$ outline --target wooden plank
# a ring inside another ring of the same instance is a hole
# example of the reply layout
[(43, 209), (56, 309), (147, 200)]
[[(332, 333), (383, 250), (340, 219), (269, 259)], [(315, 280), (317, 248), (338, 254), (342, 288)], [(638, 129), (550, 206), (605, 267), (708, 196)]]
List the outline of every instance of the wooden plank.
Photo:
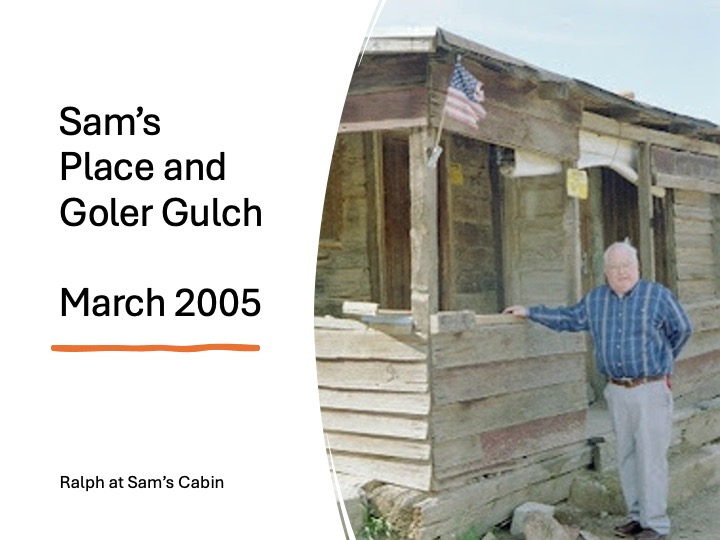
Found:
[(695, 179), (683, 176), (673, 175), (662, 173), (655, 173), (656, 185), (664, 188), (681, 189), (716, 194), (720, 194), (720, 184), (715, 182), (703, 179)]
[(428, 152), (434, 145), (433, 133), (427, 129), (411, 131), (409, 139), (411, 218), (410, 243), (411, 249), (411, 300), (413, 320), (419, 333), (426, 336), (430, 333), (430, 314), (438, 312), (439, 283), (437, 207), (438, 195), (437, 169), (427, 167)]
[(686, 262), (680, 259), (677, 265), (678, 279), (683, 280), (707, 280), (714, 289), (715, 275), (716, 266), (712, 264), (712, 260), (707, 260), (707, 263), (703, 264), (699, 263)]
[(715, 284), (708, 280), (678, 280), (678, 292), (679, 298), (682, 302), (687, 303), (698, 301), (701, 301), (713, 296), (715, 292)]
[(440, 334), (433, 337), (433, 368), (456, 367), (484, 363), (560, 354), (584, 352), (587, 348), (582, 334), (558, 333), (533, 323), (524, 321), (520, 323), (479, 325), (461, 334)]
[(714, 239), (713, 246), (713, 259), (715, 267), (715, 297), (720, 299), (720, 196), (716, 195), (712, 197), (711, 205), (711, 209), (713, 220), (713, 229), (712, 234)]
[(362, 62), (355, 68), (348, 90), (349, 95), (365, 94), (401, 88), (413, 87), (420, 88), (425, 87), (428, 74), (428, 56), (421, 54), (383, 55), (368, 55), (363, 56)]
[(440, 538), (453, 538), (458, 530), (469, 529), (471, 525), (477, 527), (479, 534), (483, 534), (498, 524), (510, 518), (515, 508), (528, 501), (543, 501), (548, 504), (559, 503), (569, 497), (571, 487), (575, 477), (573, 472), (544, 481), (524, 486), (521, 490), (509, 493), (503, 493), (485, 505), (474, 507), (471, 513), (456, 513), (455, 517), (443, 522), (429, 523), (424, 519), (422, 525), (414, 536), (418, 540), (436, 540)]
[(653, 221), (654, 210), (651, 191), (651, 185), (652, 181), (650, 159), (651, 149), (648, 143), (641, 143), (639, 148), (638, 163), (638, 176), (637, 187), (639, 231), (639, 253), (641, 276), (646, 279), (655, 280), (655, 261)]
[(703, 235), (711, 237), (713, 232), (713, 224), (709, 222), (682, 219), (678, 218), (675, 221), (675, 229), (678, 236), (686, 235), (691, 236), (698, 236)]
[(713, 183), (720, 184), (720, 161), (717, 157), (681, 151), (675, 149), (656, 146), (652, 150), (652, 168), (655, 173), (665, 174), (678, 177), (684, 177), (690, 180), (694, 179), (703, 180)]
[(382, 120), (361, 121), (353, 122), (340, 122), (338, 129), (338, 134), (364, 133), (376, 131), (381, 132), (385, 131), (406, 130), (428, 126), (428, 121), (426, 117), (418, 117), (416, 118), (409, 118)]
[(341, 124), (347, 125), (362, 124), (369, 124), (376, 125), (382, 122), (400, 121), (406, 124), (409, 120), (413, 124), (417, 123), (419, 119), (423, 119), (427, 125), (427, 90), (421, 87), (409, 87), (390, 90), (371, 94), (351, 95), (347, 96), (341, 116)]
[(496, 396), (474, 401), (450, 404), (434, 407), (431, 417), (432, 432), (436, 442), (445, 441), (487, 432), (569, 412), (584, 410), (587, 405), (585, 384), (576, 382), (571, 382)]
[(449, 333), (464, 332), (472, 329), (475, 325), (475, 314), (471, 311), (466, 310), (464, 311), (442, 312), (431, 315), (430, 330), (432, 334)]
[(678, 240), (675, 228), (675, 220), (673, 214), (673, 209), (677, 199), (677, 191), (668, 191), (668, 197), (666, 201), (665, 240), (665, 250), (667, 258), (666, 273), (667, 285), (673, 293), (677, 296), (678, 292), (677, 283), (677, 240)]
[(679, 359), (676, 364), (678, 366), (687, 359), (720, 350), (720, 332), (716, 329), (712, 329), (706, 331), (698, 332), (693, 335), (683, 350)]
[(436, 52), (436, 37), (434, 33), (430, 35), (402, 36), (377, 37), (368, 39), (365, 53), (379, 53), (383, 54), (394, 53), (410, 53), (419, 52), (432, 53)]
[[(484, 104), (488, 107), (488, 117), (493, 106), (499, 106), (509, 110), (517, 111), (522, 116), (546, 121), (565, 126), (579, 126), (581, 119), (581, 104), (576, 101), (552, 100), (543, 99), (540, 95), (536, 85), (528, 81), (522, 81), (510, 74), (494, 71), (470, 58), (463, 58), (463, 65), (478, 79), (482, 82), (485, 96)], [(430, 66), (430, 76), (429, 85), (433, 94), (433, 99), (439, 104), (444, 103), (444, 99), (454, 66), (454, 56), (448, 60), (433, 62)]]
[(356, 320), (350, 319), (331, 317), (333, 316), (321, 316), (323, 317), (316, 316), (314, 319), (314, 326), (316, 329), (339, 330), (359, 331), (363, 333), (366, 329), (366, 325)]
[(526, 496), (525, 489), (530, 486), (547, 482), (587, 466), (591, 459), (589, 446), (583, 443), (548, 452), (544, 459), (532, 459), (522, 460), (519, 466), (503, 474), (480, 478), (475, 481), (458, 486), (454, 489), (442, 491), (440, 497), (427, 500), (418, 505), (423, 517), (423, 523), (429, 526), (442, 523), (461, 515), (478, 513), (478, 509), (512, 493), (521, 493)]
[(385, 243), (385, 201), (384, 197), (382, 134), (377, 131), (365, 134), (365, 163), (367, 174), (367, 191), (368, 221), (367, 234), (368, 252), (367, 256), (370, 275), (371, 297), (383, 301), (386, 276), (382, 270), (386, 266), (385, 250), (381, 248)]
[(316, 356), (320, 359), (382, 359), (388, 361), (425, 361), (427, 357), (427, 346), (423, 341), (412, 336), (391, 336), (383, 332), (365, 327), (364, 330), (350, 331), (315, 329), (315, 338)]
[(333, 454), (333, 459), (336, 471), (356, 477), (377, 480), (424, 491), (429, 491), (431, 487), (431, 467), (429, 462), (419, 462), (392, 460), (361, 456), (338, 452)]
[[(695, 333), (711, 330), (715, 330), (720, 329), (720, 300), (715, 299), (685, 306), (688, 314), (692, 322)], [(720, 338), (718, 344), (720, 349)]]
[[(566, 275), (566, 290), (563, 299), (566, 304), (573, 305), (580, 300), (582, 293), (582, 281), (581, 277), (582, 265), (582, 255), (580, 233), (580, 220), (579, 199), (572, 197), (566, 197), (563, 212), (563, 243), (564, 250), (562, 259)], [(566, 162), (563, 166), (564, 178), (567, 172), (568, 166)], [(549, 244), (550, 246), (558, 244), (556, 241)]]
[(367, 391), (329, 389), (320, 387), (319, 392), (320, 404), (322, 408), (329, 408), (341, 410), (347, 410), (415, 415), (427, 415), (430, 410), (430, 393), (371, 392)]
[(434, 368), (456, 367), (481, 363), (521, 358), (525, 355), (527, 334), (525, 330), (526, 324), (520, 325), (512, 324), (478, 326), (462, 334), (439, 334), (433, 337), (433, 364)]
[(490, 179), (490, 190), (493, 251), (494, 271), (497, 284), (495, 298), (497, 307), (502, 310), (506, 305), (506, 295), (505, 291), (506, 285), (503, 279), (505, 269), (503, 266), (504, 262), (503, 247), (505, 243), (503, 226), (504, 222), (503, 207), (501, 203), (504, 197), (504, 183), (496, 157), (497, 147), (492, 146), (489, 148), (488, 163), (488, 172)]
[(494, 464), (508, 462), (521, 457), (536, 454), (549, 449), (562, 447), (585, 440), (585, 429), (586, 409), (562, 414), (532, 421), (522, 425), (511, 426), (481, 434), (481, 441), (483, 456), (482, 465), (487, 466)]
[(427, 420), (421, 417), (414, 418), (410, 417), (340, 411), (324, 409), (321, 412), (323, 428), (328, 431), (390, 437), (405, 439), (424, 440), (428, 437), (428, 425)]
[(578, 354), (570, 354), (532, 358), (527, 358), (504, 362), (483, 363), (455, 368), (437, 369), (432, 372), (432, 395), (436, 405), (476, 400), (497, 395), (514, 393), (520, 391), (563, 383), (584, 381), (584, 357)]
[[(720, 349), (715, 349), (690, 357), (685, 357), (677, 363), (673, 379), (673, 392), (677, 399), (692, 397), (691, 401), (715, 397), (720, 389)], [(720, 332), (713, 332), (713, 341), (717, 344), (720, 339)]]
[[(506, 107), (499, 103), (490, 102), (486, 104), (487, 116), (479, 125), (478, 129), (473, 129), (452, 119), (445, 119), (445, 129), (453, 131), (468, 137), (507, 147), (525, 149), (562, 160), (575, 160), (579, 157), (578, 127), (570, 125), (560, 124), (552, 121), (526, 115), (514, 109)], [(433, 101), (439, 116), (441, 104)]]
[(393, 458), (420, 461), (429, 461), (431, 453), (431, 444), (426, 441), (422, 442), (410, 440), (349, 434), (324, 430), (329, 443), (329, 447), (332, 452), (343, 452), (347, 454), (379, 456), (386, 458)]
[(694, 236), (690, 234), (683, 234), (681, 235), (676, 235), (676, 244), (684, 248), (693, 249), (703, 249), (708, 248), (711, 244), (712, 239), (710, 235), (700, 235)]
[(708, 207), (710, 204), (711, 195), (707, 193), (683, 189), (678, 189), (675, 193), (675, 200), (676, 204), (703, 207)]
[[(512, 148), (523, 148), (561, 159), (576, 160), (579, 155), (579, 143), (580, 103), (572, 101), (550, 101), (542, 99), (532, 85), (518, 80), (506, 74), (495, 73), (468, 59), (464, 64), (484, 85), (485, 99), (483, 103), (488, 115), (478, 124), (478, 129), (474, 129), (449, 118), (444, 118), (444, 129), (472, 138)], [(439, 125), (445, 100), (447, 87), (453, 67), (452, 63), (433, 63), (431, 67), (430, 97), (431, 123), (435, 126)]]
[(590, 112), (582, 112), (582, 128), (603, 135), (608, 135), (624, 139), (640, 142), (647, 142), (654, 145), (660, 145), (671, 148), (715, 156), (720, 156), (720, 145), (710, 142), (635, 125), (625, 123)]
[(676, 204), (674, 207), (676, 217), (687, 220), (708, 221), (713, 221), (713, 212), (708, 199), (708, 204), (701, 206), (680, 204)]
[(368, 315), (373, 316), (377, 315), (379, 304), (371, 302), (344, 301), (342, 305), (342, 310), (344, 315), (357, 316), (361, 316)]
[(316, 363), (318, 383), (320, 387), (343, 389), (372, 390), (398, 392), (425, 393), (428, 389), (428, 372), (426, 364), (414, 363), (404, 363), (366, 360), (358, 361), (330, 360), (318, 360)]
[(559, 448), (585, 440), (585, 419), (586, 411), (582, 410), (534, 420), (520, 425), (506, 427), (477, 435), (448, 441), (442, 441), (435, 444), (433, 456), (435, 475), (439, 480), (467, 474), (474, 471), (478, 475), (491, 468), (494, 472), (505, 465), (510, 466), (515, 460), (547, 451), (553, 448)]

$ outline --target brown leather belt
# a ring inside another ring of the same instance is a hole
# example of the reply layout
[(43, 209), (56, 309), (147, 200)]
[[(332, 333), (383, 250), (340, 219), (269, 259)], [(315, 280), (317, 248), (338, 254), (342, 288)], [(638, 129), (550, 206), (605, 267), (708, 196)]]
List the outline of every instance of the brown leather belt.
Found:
[(619, 379), (611, 378), (609, 380), (610, 383), (628, 388), (633, 388), (646, 383), (653, 382), (666, 379), (667, 375), (657, 375), (659, 376), (654, 376), (637, 378), (633, 379), (629, 378), (623, 378)]

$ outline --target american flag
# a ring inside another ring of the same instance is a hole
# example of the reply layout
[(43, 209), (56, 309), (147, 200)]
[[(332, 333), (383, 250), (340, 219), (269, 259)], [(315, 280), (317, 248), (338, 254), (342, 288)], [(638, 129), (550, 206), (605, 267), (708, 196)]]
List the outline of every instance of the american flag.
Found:
[(448, 89), (444, 110), (444, 114), (476, 130), (479, 122), (485, 118), (486, 112), (481, 104), (484, 100), (483, 83), (477, 80), (461, 63), (460, 59), (457, 59)]

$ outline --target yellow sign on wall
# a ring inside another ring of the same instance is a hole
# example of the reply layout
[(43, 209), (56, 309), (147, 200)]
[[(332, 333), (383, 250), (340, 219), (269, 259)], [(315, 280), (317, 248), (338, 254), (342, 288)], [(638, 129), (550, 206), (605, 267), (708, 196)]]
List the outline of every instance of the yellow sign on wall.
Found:
[(450, 184), (454, 186), (462, 186), (464, 183), (464, 174), (462, 165), (459, 163), (451, 162), (448, 167), (448, 172)]
[(588, 196), (588, 178), (585, 170), (568, 168), (566, 172), (566, 187), (568, 196), (586, 200)]

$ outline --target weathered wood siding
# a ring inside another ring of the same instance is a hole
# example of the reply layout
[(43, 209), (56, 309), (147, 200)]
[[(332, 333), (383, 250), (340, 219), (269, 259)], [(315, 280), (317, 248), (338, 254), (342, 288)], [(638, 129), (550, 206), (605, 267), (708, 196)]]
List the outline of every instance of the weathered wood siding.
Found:
[(429, 432), (430, 391), (427, 346), (425, 342), (409, 333), (395, 336), (369, 328), (364, 324), (356, 321), (316, 317), (315, 334), (318, 382), (323, 425), (336, 468), (340, 472), (368, 479), (375, 479), (420, 490), (429, 490), (431, 486), (431, 443)]
[(500, 307), (497, 300), (498, 290), (497, 264), (495, 250), (496, 237), (493, 225), (493, 204), (499, 204), (491, 196), (491, 182), (488, 169), (489, 159), (487, 145), (474, 140), (455, 136), (446, 138), (444, 187), (440, 238), (442, 258), (442, 305), (444, 310), (471, 310), (477, 313), (497, 313)]
[(426, 126), (428, 122), (427, 74), (429, 61), (427, 55), (401, 55), (365, 56), (353, 75), (341, 118), (340, 132), (346, 132)]
[(511, 469), (524, 459), (533, 460), (533, 456), (582, 441), (585, 437), (586, 385), (584, 366), (585, 341), (582, 335), (554, 333), (537, 325), (507, 322), (508, 324), (479, 324), (462, 333), (442, 333), (433, 336), (431, 433), (434, 442), (433, 465), (436, 487), (441, 488), (462, 484), (473, 478), (496, 471)]
[(318, 314), (338, 314), (343, 300), (371, 301), (371, 287), (368, 254), (369, 231), (372, 231), (368, 192), (368, 188), (372, 172), (372, 150), (367, 143), (367, 138), (360, 134), (338, 135), (333, 154), (327, 186), (317, 261), (315, 291), (315, 309)]
[(560, 305), (566, 303), (569, 273), (574, 267), (576, 262), (567, 260), (571, 255), (566, 248), (565, 210), (567, 202), (564, 180), (560, 175), (505, 180), (505, 211), (507, 227), (505, 231), (506, 285), (507, 303)]
[(694, 334), (677, 364), (674, 376), (674, 393), (678, 401), (691, 403), (717, 396), (720, 392), (720, 160), (717, 156), (695, 153), (656, 146), (652, 152), (652, 165), (657, 185), (673, 190), (673, 205), (670, 246), (674, 249), (674, 258), (677, 271), (676, 282), (678, 297), (686, 307), (694, 326)]
[(717, 236), (717, 219), (714, 199), (719, 196), (705, 192), (676, 189), (674, 195), (674, 221), (678, 294), (680, 299), (687, 303), (692, 303), (720, 297), (718, 289), (718, 244), (720, 240)]
[(720, 395), (720, 300), (712, 299), (702, 302), (696, 302), (686, 306), (694, 327), (694, 333), (677, 363), (673, 379), (673, 386), (674, 394), (679, 403), (695, 403)]
[(507, 323), (483, 324), (482, 320), (462, 332), (439, 332), (431, 336), (432, 355), (427, 342), (409, 333), (393, 335), (378, 331), (356, 321), (317, 317), (315, 330), (318, 378), (323, 422), (337, 471), (426, 491), (457, 487), (483, 475), (521, 467), (564, 452), (575, 452), (585, 439), (586, 389), (584, 366), (585, 339), (579, 334), (558, 334), (538, 326), (514, 322), (506, 316)]
[[(499, 73), (468, 58), (463, 58), (463, 65), (484, 85), (484, 104), (487, 115), (475, 130), (448, 117), (444, 121), (447, 127), (468, 137), (512, 148), (522, 148), (564, 160), (576, 160), (579, 154), (579, 127), (581, 120), (581, 104), (576, 100), (561, 100), (543, 99), (538, 88), (529, 81), (516, 79), (507, 74)], [(439, 126), (448, 86), (454, 65), (454, 57), (449, 56), (442, 62), (433, 62), (430, 66), (429, 93), (432, 125)]]

